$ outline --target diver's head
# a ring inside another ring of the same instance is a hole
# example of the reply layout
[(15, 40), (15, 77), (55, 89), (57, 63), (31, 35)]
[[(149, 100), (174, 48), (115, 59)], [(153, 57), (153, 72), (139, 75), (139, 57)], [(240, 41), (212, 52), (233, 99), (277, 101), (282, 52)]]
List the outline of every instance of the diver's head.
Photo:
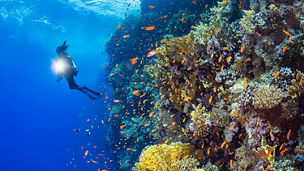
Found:
[(58, 54), (66, 54), (66, 51), (68, 47), (68, 45), (66, 45), (66, 41), (64, 41), (64, 42), (61, 46), (57, 47), (56, 52)]

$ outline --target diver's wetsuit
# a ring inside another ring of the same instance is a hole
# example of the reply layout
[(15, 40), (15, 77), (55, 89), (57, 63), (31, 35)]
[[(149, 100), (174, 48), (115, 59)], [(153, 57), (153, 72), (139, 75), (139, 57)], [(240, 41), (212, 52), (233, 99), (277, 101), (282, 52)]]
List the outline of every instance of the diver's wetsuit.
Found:
[[(80, 86), (75, 82), (74, 77), (75, 76), (77, 76), (78, 72), (74, 63), (68, 54), (65, 52), (68, 46), (67, 44), (66, 46), (66, 41), (64, 41), (63, 45), (58, 47), (56, 50), (59, 56), (57, 57), (66, 61), (66, 63), (68, 66), (64, 73), (62, 73), (62, 74), (66, 79), (69, 85), (69, 88), (72, 89), (76, 89), (88, 95), (88, 97), (95, 100), (98, 96), (101, 96), (101, 93), (99, 93), (90, 89), (85, 86)], [(58, 75), (59, 80), (62, 80), (61, 75)], [(94, 95), (97, 96), (97, 97), (92, 96)], [(93, 94), (90, 94), (91, 93)]]

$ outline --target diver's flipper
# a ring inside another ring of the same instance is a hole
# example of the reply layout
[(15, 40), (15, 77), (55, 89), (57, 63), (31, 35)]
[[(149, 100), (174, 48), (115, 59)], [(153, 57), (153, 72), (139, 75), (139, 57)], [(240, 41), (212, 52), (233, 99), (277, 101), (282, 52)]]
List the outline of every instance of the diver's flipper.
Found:
[(102, 96), (102, 93), (97, 92), (90, 89), (85, 86), (82, 88), (84, 89), (94, 94), (94, 95), (101, 96)]
[(87, 93), (88, 97), (93, 100), (97, 100), (97, 97), (92, 96), (91, 94)]

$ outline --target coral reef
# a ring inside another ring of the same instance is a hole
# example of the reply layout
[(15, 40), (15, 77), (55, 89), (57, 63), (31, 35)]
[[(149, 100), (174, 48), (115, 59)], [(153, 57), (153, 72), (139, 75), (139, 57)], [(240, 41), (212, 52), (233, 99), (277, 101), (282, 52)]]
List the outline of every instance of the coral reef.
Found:
[[(170, 171), (174, 171), (178, 170), (178, 168), (182, 167), (186, 167), (193, 166), (197, 165), (197, 162), (190, 159), (186, 160), (191, 154), (192, 147), (188, 144), (178, 143), (172, 143), (171, 145), (163, 144), (159, 145), (147, 146), (141, 153), (139, 162), (134, 164), (136, 165), (133, 168), (134, 171), (151, 170), (158, 170), (160, 169)], [(188, 161), (189, 165), (187, 166), (185, 165)]]
[[(115, 91), (116, 98), (121, 100), (120, 104), (108, 105), (111, 110), (111, 133), (120, 132), (113, 137), (122, 141), (117, 146), (121, 149), (135, 149), (128, 153), (120, 152), (121, 159), (130, 159), (135, 162), (140, 154), (138, 163), (120, 164), (125, 171), (134, 166), (132, 170), (278, 170), (282, 168), (289, 170), (303, 168), (303, 151), (301, 132), (303, 126), (304, 100), (304, 80), (303, 76), (304, 50), (304, 5), (302, 1), (273, 1), (257, 0), (251, 1), (223, 0), (215, 2), (207, 1), (181, 2), (185, 7), (173, 10), (172, 15), (167, 15), (167, 11), (160, 10), (158, 14), (153, 12), (148, 12), (143, 15), (145, 21), (134, 17), (133, 29), (119, 30), (113, 37), (121, 36), (129, 31), (132, 36), (127, 39), (117, 41), (111, 40), (112, 44), (107, 46), (116, 46), (109, 51), (111, 65), (108, 69), (108, 80), (112, 85)], [(150, 30), (148, 35), (144, 28), (151, 25), (156, 26), (155, 30)], [(127, 47), (132, 42), (138, 42), (138, 49), (133, 46)], [(138, 60), (133, 63), (129, 61)]]

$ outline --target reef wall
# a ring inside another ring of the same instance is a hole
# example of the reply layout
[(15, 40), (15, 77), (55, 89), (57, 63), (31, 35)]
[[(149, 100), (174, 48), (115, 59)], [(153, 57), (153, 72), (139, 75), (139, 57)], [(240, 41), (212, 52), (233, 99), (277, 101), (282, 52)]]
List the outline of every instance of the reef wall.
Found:
[[(108, 79), (115, 92), (114, 98), (120, 100), (109, 105), (111, 124), (109, 140), (116, 148), (117, 158), (120, 162), (122, 169), (145, 170), (203, 170), (208, 168), (214, 170), (284, 170), (303, 169), (304, 152), (303, 139), (303, 98), (304, 80), (303, 76), (304, 44), (303, 40), (304, 26), (304, 5), (302, 1), (272, 1), (260, 0), (250, 1), (226, 0), (215, 3), (196, 1), (184, 3), (181, 1), (151, 2), (147, 0), (142, 2), (142, 15), (129, 18), (118, 28), (107, 45), (110, 63), (107, 69), (109, 75)], [(157, 10), (153, 3), (169, 7)], [(161, 162), (155, 161), (169, 156), (170, 160)]]

